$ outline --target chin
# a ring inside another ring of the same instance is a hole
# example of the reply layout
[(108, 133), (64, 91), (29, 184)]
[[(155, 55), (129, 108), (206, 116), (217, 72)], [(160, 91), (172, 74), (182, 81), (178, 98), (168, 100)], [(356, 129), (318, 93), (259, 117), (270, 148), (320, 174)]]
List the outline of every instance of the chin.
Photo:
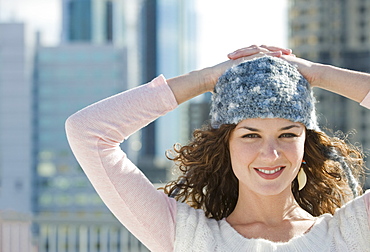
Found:
[(270, 186), (264, 186), (258, 189), (259, 190), (253, 190), (258, 194), (259, 194), (263, 196), (280, 196), (287, 193), (291, 193), (290, 185), (289, 188), (285, 187), (269, 185)]

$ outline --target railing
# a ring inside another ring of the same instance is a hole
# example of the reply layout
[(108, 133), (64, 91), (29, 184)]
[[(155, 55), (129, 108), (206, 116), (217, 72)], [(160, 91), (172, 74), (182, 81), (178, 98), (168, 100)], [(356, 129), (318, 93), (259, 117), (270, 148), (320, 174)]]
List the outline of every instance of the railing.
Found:
[(121, 252), (125, 251), (130, 252), (137, 252), (148, 251), (131, 233), (111, 215), (102, 215), (98, 216), (82, 214), (82, 215), (66, 213), (62, 214), (52, 214), (33, 217), (11, 213), (1, 213), (0, 240), (0, 244), (1, 252)]
[(31, 216), (7, 211), (0, 211), (0, 252), (32, 252), (37, 251), (32, 243), (31, 226)]

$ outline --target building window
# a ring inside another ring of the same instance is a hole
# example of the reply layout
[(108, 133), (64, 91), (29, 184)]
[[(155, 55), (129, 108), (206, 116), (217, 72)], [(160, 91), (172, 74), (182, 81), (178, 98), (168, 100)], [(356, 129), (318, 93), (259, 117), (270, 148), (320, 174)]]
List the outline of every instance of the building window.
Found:
[(366, 22), (363, 18), (359, 23), (360, 28), (364, 29), (366, 26)]
[(361, 43), (365, 44), (366, 42), (367, 44), (367, 36), (363, 34), (360, 36), (360, 39)]
[(55, 167), (54, 163), (50, 162), (41, 162), (43, 163), (39, 163), (37, 167), (37, 172), (40, 177), (51, 177), (55, 175), (56, 171), (56, 167)]
[(106, 28), (106, 39), (108, 42), (112, 42), (113, 40), (113, 5), (112, 1), (107, 1), (106, 4), (106, 24), (105, 22)]
[(53, 201), (53, 197), (52, 195), (48, 193), (45, 193), (41, 195), (38, 200), (39, 200), (39, 204), (42, 206), (48, 206), (52, 205)]
[(309, 45), (316, 45), (318, 41), (318, 40), (317, 36), (313, 35), (312, 35), (310, 36), (309, 36), (307, 40)]
[(365, 14), (366, 12), (366, 7), (365, 6), (361, 6), (358, 8), (358, 12), (361, 14)]

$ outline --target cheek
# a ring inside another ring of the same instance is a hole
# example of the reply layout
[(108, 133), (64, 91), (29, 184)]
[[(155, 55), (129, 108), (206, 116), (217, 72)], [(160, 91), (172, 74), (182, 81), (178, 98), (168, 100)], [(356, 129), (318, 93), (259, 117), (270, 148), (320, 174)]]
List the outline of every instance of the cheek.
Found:
[(233, 169), (241, 166), (245, 167), (247, 165), (252, 161), (255, 156), (257, 152), (257, 148), (252, 145), (238, 143), (240, 144), (232, 144), (229, 146), (231, 162)]
[(296, 163), (299, 165), (301, 164), (304, 154), (304, 141), (300, 141), (293, 144), (285, 146), (284, 151), (284, 152), (286, 156), (292, 163)]

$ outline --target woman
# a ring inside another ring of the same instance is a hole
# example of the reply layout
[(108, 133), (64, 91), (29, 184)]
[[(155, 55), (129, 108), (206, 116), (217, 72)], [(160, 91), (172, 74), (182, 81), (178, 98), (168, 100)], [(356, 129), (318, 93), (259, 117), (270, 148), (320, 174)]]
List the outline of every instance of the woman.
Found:
[[(370, 75), (313, 63), (289, 55), (291, 51), (280, 48), (251, 46), (237, 51), (229, 55), (230, 60), (221, 64), (167, 80), (162, 75), (147, 84), (109, 98), (79, 111), (68, 119), (66, 125), (68, 138), (74, 154), (104, 202), (121, 222), (152, 251), (365, 251), (370, 248), (369, 211), (370, 193), (350, 200), (361, 193), (357, 180), (362, 168), (361, 154), (339, 140), (331, 139), (321, 132), (315, 119), (314, 101), (306, 81), (291, 64), (296, 65), (301, 73), (312, 85), (344, 95), (370, 108)], [(119, 144), (132, 133), (191, 98), (215, 89), (212, 107), (212, 126), (195, 132), (193, 141), (188, 145), (175, 150), (176, 155), (172, 159), (178, 162), (185, 175), (165, 187), (165, 193), (156, 190), (140, 171), (131, 163), (120, 149)], [(281, 57), (277, 59), (269, 57), (257, 58), (264, 55)], [(252, 91), (251, 100), (244, 100)], [(348, 203), (334, 214), (334, 210)], [(258, 104), (253, 109), (249, 106)]]

